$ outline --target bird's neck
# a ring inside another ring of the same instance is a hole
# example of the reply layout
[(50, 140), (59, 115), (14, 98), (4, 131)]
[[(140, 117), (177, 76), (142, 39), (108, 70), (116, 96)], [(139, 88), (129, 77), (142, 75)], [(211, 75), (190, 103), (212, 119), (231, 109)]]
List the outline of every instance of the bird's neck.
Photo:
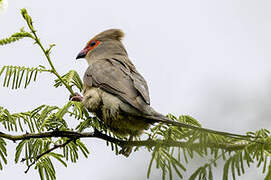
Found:
[(86, 60), (89, 66), (90, 65), (91, 65), (99, 59), (101, 58), (96, 56), (90, 55), (92, 56), (88, 56), (87, 55)]

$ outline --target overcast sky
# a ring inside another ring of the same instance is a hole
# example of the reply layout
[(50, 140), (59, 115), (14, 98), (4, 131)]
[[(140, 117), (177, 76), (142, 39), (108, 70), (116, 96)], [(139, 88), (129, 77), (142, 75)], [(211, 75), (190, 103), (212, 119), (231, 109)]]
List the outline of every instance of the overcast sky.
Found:
[[(271, 20), (271, 1), (265, 0), (258, 1), (252, 0), (229, 0), (225, 1), (211, 0), (186, 0), (167, 1), (151, 0), (123, 1), (119, 0), (109, 1), (104, 0), (92, 1), (88, 0), (64, 1), (10, 0), (7, 11), (0, 16), (0, 38), (6, 37), (26, 25), (20, 14), (20, 8), (26, 8), (33, 19), (34, 24), (43, 43), (56, 43), (52, 56), (57, 70), (62, 74), (73, 68), (82, 76), (88, 64), (83, 60), (75, 60), (76, 55), (90, 38), (96, 34), (109, 28), (120, 28), (126, 33), (124, 43), (131, 59), (148, 82), (149, 86), (152, 106), (157, 110), (165, 114), (172, 113), (176, 115), (189, 114), (201, 122), (204, 127), (239, 133), (257, 130), (261, 128), (270, 128), (271, 83)], [(57, 176), (59, 180), (80, 178), (84, 180), (91, 179), (103, 180), (112, 179), (146, 179), (146, 173), (150, 155), (147, 151), (134, 152), (128, 159), (121, 156), (117, 156), (107, 147), (103, 141), (91, 139), (85, 141), (91, 152), (88, 159), (81, 157), (79, 163), (75, 164), (69, 163), (67, 169), (56, 164)], [(65, 88), (52, 88), (54, 78), (45, 74), (39, 77), (38, 82), (32, 84), (26, 89), (12, 90), (0, 87), (1, 97), (0, 106), (6, 107), (12, 112), (18, 112), (30, 110), (42, 104), (46, 104), (62, 106), (66, 102), (69, 94)], [(0, 47), (0, 66), (7, 65), (24, 65), (29, 66), (48, 65), (40, 50), (29, 40), (22, 40), (10, 45)], [(25, 176), (24, 171), (26, 167), (21, 163), (14, 165), (14, 150), (15, 146), (9, 143), (10, 151), (8, 164), (0, 174), (0, 179), (38, 179), (38, 173), (32, 168)], [(263, 179), (262, 175), (253, 168), (238, 179)], [(154, 171), (151, 176), (152, 180), (160, 179), (159, 171)], [(221, 179), (221, 170), (217, 170), (217, 179)]]

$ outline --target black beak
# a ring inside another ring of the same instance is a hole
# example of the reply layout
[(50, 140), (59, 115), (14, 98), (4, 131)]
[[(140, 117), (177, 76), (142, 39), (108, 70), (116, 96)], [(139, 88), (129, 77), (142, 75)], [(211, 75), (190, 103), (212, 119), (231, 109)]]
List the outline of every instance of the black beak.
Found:
[(84, 49), (81, 51), (80, 52), (77, 56), (76, 59), (78, 59), (85, 58), (85, 57), (87, 53), (88, 52)]

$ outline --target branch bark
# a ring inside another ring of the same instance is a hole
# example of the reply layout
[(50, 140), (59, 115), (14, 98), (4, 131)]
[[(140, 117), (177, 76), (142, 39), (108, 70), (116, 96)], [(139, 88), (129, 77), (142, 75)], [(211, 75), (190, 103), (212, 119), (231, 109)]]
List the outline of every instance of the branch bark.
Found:
[[(41, 133), (29, 133), (18, 135), (13, 135), (0, 132), (0, 137), (4, 138), (5, 139), (11, 140), (16, 142), (18, 140), (24, 140), (34, 138), (39, 138), (60, 137), (64, 137), (73, 139), (86, 138), (96, 138), (111, 142), (118, 145), (122, 147), (129, 147), (127, 146), (136, 147), (143, 147), (141, 146), (150, 147), (160, 146), (169, 147), (173, 147), (194, 148), (198, 148), (202, 147), (202, 144), (198, 143), (188, 143), (184, 141), (162, 140), (154, 140), (132, 141), (126, 141), (111, 137), (96, 130), (93, 132), (80, 132), (82, 133), (71, 131), (60, 131), (56, 130), (56, 131)], [(223, 149), (229, 151), (234, 151), (244, 149), (249, 143), (250, 142), (245, 142), (243, 143), (228, 144), (224, 143), (207, 143), (206, 147)]]

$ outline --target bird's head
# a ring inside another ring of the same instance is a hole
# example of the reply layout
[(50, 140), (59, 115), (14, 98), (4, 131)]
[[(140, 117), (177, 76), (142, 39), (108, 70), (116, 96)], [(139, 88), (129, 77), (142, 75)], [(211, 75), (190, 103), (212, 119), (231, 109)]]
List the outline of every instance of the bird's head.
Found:
[(114, 58), (110, 56), (119, 55), (127, 55), (127, 53), (122, 43), (121, 42), (122, 37), (123, 39), (124, 34), (121, 30), (117, 29), (110, 29), (100, 33), (91, 39), (84, 48), (84, 49), (80, 51), (76, 58), (77, 59), (84, 58), (89, 62), (94, 58)]

